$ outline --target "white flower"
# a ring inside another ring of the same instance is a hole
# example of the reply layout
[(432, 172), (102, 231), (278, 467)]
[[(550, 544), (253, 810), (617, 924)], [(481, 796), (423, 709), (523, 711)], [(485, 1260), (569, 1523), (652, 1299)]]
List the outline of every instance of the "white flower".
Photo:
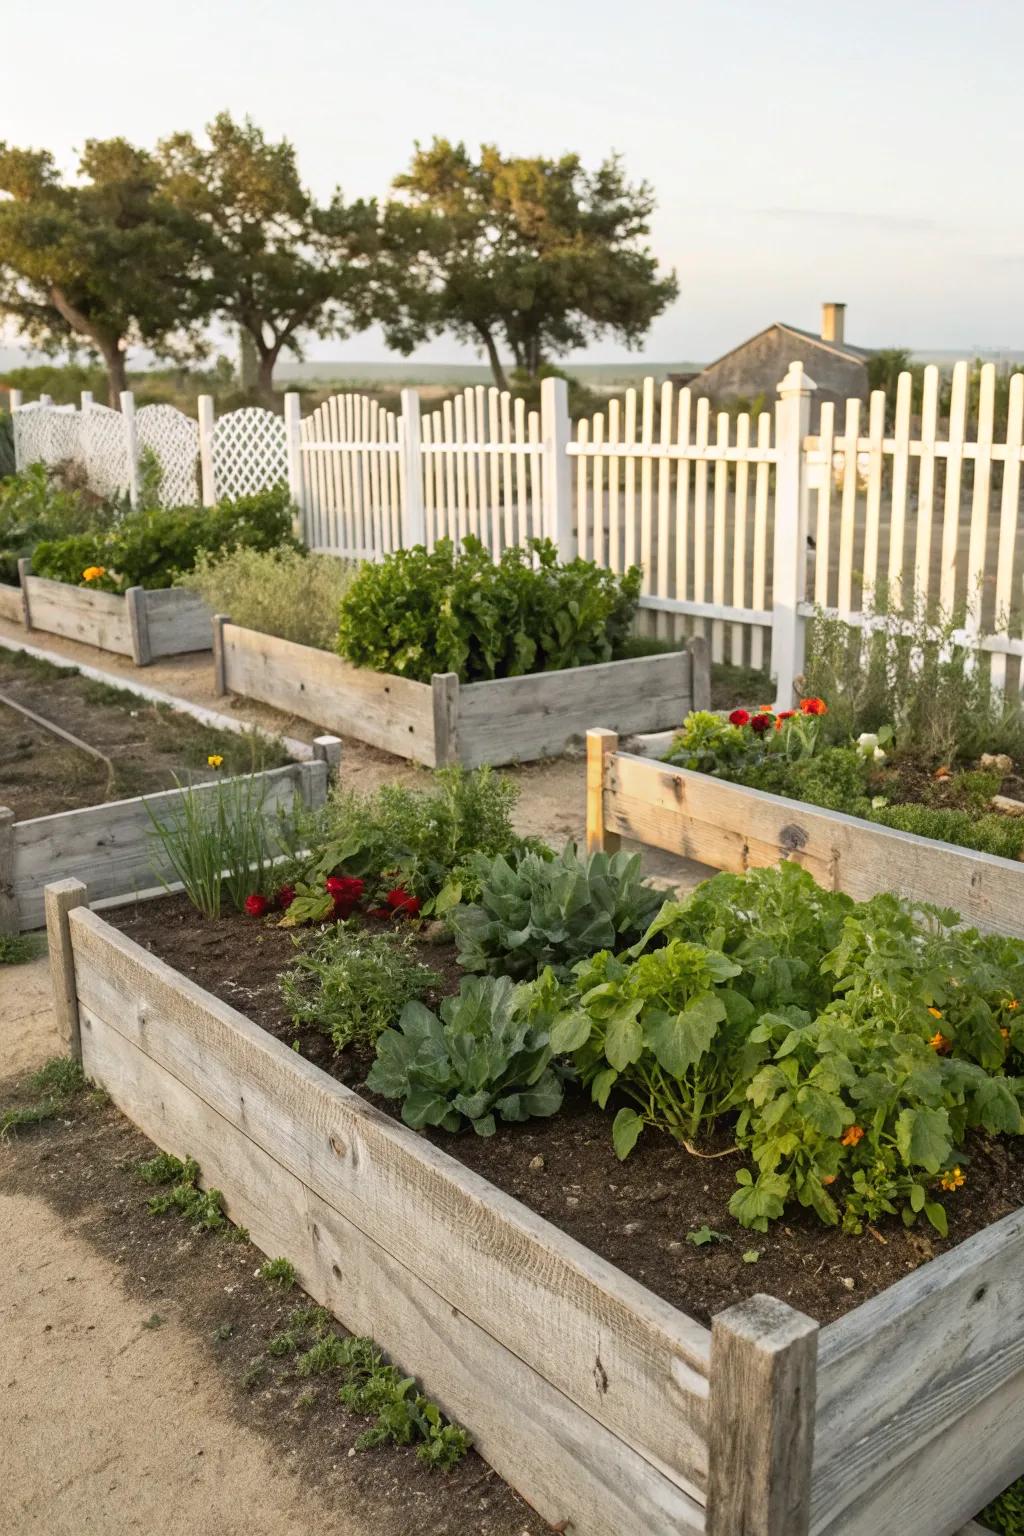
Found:
[(884, 750), (876, 746), (873, 752), (873, 760), (877, 762), (884, 761), (887, 755)]
[(878, 734), (865, 732), (858, 737), (857, 745), (860, 750), (866, 755), (878, 749)]

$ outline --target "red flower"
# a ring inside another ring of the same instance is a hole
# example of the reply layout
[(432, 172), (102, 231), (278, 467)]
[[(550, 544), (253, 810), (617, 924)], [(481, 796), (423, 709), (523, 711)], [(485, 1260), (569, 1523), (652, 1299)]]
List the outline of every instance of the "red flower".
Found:
[(393, 889), (387, 893), (385, 899), (389, 908), (396, 914), (400, 912), (408, 916), (415, 916), (420, 910), (421, 904), (419, 900), (399, 886)]
[(779, 712), (777, 718), (778, 720), (783, 721), (794, 717), (798, 713), (794, 710), (785, 710)]
[(738, 727), (743, 726), (749, 723), (751, 718), (750, 713), (746, 710), (742, 708), (738, 708), (731, 712), (728, 718), (730, 724)]
[(752, 718), (750, 722), (751, 729), (760, 735), (772, 728), (774, 723), (773, 718), (770, 714), (763, 713), (759, 713)]
[(810, 697), (800, 700), (800, 711), (806, 715), (821, 716), (827, 713), (827, 707), (825, 703), (821, 698), (815, 697)]
[(365, 882), (359, 877), (334, 876), (326, 878), (325, 887), (333, 899), (335, 919), (346, 920), (352, 913), (364, 894)]
[(244, 906), (247, 914), (256, 918), (264, 916), (269, 910), (270, 904), (267, 898), (261, 894), (254, 893), (245, 898)]
[(286, 911), (294, 901), (296, 893), (293, 887), (289, 885), (282, 885), (275, 894), (275, 905), (279, 910)]

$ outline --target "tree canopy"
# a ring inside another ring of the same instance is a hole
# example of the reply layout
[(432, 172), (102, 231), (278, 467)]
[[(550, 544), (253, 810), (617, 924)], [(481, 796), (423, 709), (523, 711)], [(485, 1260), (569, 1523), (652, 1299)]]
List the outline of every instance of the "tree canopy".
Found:
[(300, 357), (303, 334), (345, 336), (368, 325), (372, 315), (373, 259), (377, 241), (377, 209), (373, 200), (346, 204), (338, 190), (322, 204), (302, 185), (293, 146), (286, 140), (272, 142), (248, 119), (239, 124), (224, 112), (207, 128), (208, 144), (198, 143), (190, 133), (180, 133), (162, 142), (158, 151), (169, 194), (183, 212), (197, 220), (203, 231), (211, 311), (241, 328), (251, 339), (258, 358), (258, 387), (263, 398), (272, 399), (272, 371), (284, 349)]
[(508, 157), (486, 144), (475, 160), (463, 145), (436, 138), (428, 148), (417, 145), (410, 169), (393, 182), (399, 197), (388, 204), (382, 220), (382, 249), (392, 277), (377, 311), (391, 345), (407, 353), (424, 336), (446, 330), (486, 351), (497, 384), (507, 387), (499, 352), (502, 346), (528, 378), (536, 379), (544, 363), (609, 332), (630, 347), (639, 345), (652, 322), (678, 294), (675, 274), (661, 274), (646, 242), (655, 199), (647, 183), (629, 184), (619, 157), (611, 156), (589, 173), (575, 154), (556, 159)]
[(130, 345), (146, 345), (165, 356), (201, 353), (201, 326), (209, 311), (200, 271), (201, 254), (193, 221), (168, 197), (156, 158), (121, 138), (88, 141), (80, 157), (77, 181), (63, 181), (50, 152), (0, 145), (0, 312), (14, 319), (21, 332), (44, 351), (83, 350), (103, 358), (112, 405), (125, 387), (125, 355)]

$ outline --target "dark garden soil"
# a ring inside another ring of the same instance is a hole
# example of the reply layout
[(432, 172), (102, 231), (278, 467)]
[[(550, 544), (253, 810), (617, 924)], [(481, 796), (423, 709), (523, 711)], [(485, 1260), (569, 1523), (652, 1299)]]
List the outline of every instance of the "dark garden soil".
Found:
[[(962, 764), (956, 771), (936, 770), (910, 757), (899, 755), (873, 776), (870, 788), (871, 794), (884, 794), (892, 804), (920, 804), (934, 808), (978, 812), (977, 800), (964, 785)], [(1003, 777), (996, 791), (1008, 798), (1024, 802), (1024, 779), (1015, 770)]]
[[(709, 1149), (726, 1155), (698, 1159), (666, 1137), (647, 1132), (625, 1164), (618, 1161), (611, 1144), (611, 1115), (597, 1110), (581, 1093), (569, 1091), (563, 1111), (550, 1119), (500, 1126), (492, 1138), (431, 1132), (430, 1140), (705, 1325), (714, 1313), (756, 1292), (771, 1292), (824, 1323), (842, 1315), (936, 1255), (1024, 1204), (1024, 1147), (1019, 1140), (975, 1137), (961, 1160), (969, 1176), (963, 1189), (945, 1198), (950, 1234), (946, 1241), (920, 1223), (909, 1231), (894, 1217), (853, 1236), (823, 1226), (812, 1214), (796, 1209), (764, 1235), (744, 1230), (727, 1212), (741, 1155), (727, 1151), (728, 1142)], [(397, 1118), (399, 1106), (370, 1093), (362, 1086), (371, 1059), (352, 1050), (337, 1057), (330, 1041), (313, 1028), (296, 1029), (282, 1006), (277, 979), (294, 954), (294, 937), (268, 920), (257, 922), (232, 914), (210, 924), (201, 919), (182, 896), (118, 908), (103, 914), (117, 927), (284, 1042)], [(459, 973), (450, 947), (423, 944), (420, 958), (445, 974), (450, 991), (457, 987)], [(688, 1239), (706, 1226), (716, 1235), (698, 1246)]]
[[(256, 767), (274, 767), (288, 760), (283, 750), (213, 730), (190, 717), (118, 689), (24, 655), (0, 652), (0, 804), (10, 807), (19, 821), (169, 788), (196, 769), (204, 779), (210, 775), (206, 756), (217, 753), (225, 758), (221, 772), (244, 772)], [(105, 762), (81, 751), (2, 703), (3, 696), (64, 729), (102, 754)]]
[[(128, 1298), (144, 1303), (156, 1328), (168, 1310), (185, 1321), (229, 1389), (231, 1408), (241, 1423), (266, 1437), (268, 1453), (278, 1466), (291, 1468), (322, 1501), (324, 1532), (361, 1515), (367, 1529), (388, 1536), (538, 1536), (550, 1528), (473, 1452), (450, 1471), (430, 1471), (417, 1460), (414, 1446), (355, 1450), (355, 1442), (369, 1422), (340, 1406), (333, 1377), (297, 1378), (293, 1355), (275, 1357), (267, 1352), (269, 1341), (286, 1330), (289, 1314), (309, 1301), (298, 1287), (283, 1291), (256, 1277), (263, 1256), (233, 1230), (201, 1234), (176, 1213), (154, 1217), (146, 1207), (153, 1190), (137, 1176), (137, 1163), (154, 1155), (155, 1147), (100, 1094), (84, 1092), (68, 1102), (57, 1118), (11, 1136), (2, 1150), (0, 1182), (6, 1192), (42, 1197), (115, 1265)], [(0, 1109), (31, 1101), (39, 1096), (9, 1084), (0, 1085)]]

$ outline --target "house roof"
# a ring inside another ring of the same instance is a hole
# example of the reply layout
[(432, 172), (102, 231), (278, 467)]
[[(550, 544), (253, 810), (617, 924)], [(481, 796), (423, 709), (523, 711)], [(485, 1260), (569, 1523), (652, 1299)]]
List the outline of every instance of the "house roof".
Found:
[(774, 329), (790, 333), (826, 352), (852, 362), (864, 363), (872, 355), (869, 350), (824, 340), (818, 335), (787, 323), (776, 321), (767, 326), (760, 332), (756, 333), (705, 366), (704, 373), (716, 366), (768, 332)]

